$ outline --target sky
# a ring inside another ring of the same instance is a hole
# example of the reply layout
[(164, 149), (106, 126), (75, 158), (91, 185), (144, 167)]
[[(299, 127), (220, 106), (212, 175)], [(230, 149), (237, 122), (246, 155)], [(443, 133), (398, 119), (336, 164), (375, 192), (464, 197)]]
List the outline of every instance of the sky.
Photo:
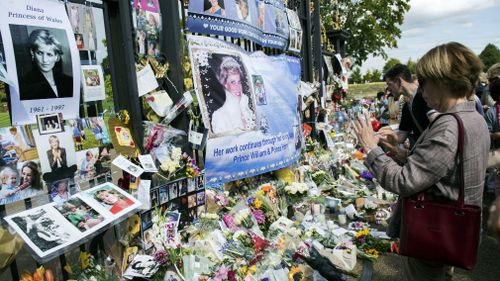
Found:
[[(404, 64), (410, 58), (415, 61), (432, 48), (438, 45), (453, 41), (460, 42), (479, 54), (489, 42), (500, 48), (500, 0), (410, 0), (411, 9), (406, 13), (404, 22), (401, 27), (402, 35), (398, 40), (398, 47), (394, 49), (385, 49), (389, 58), (397, 58)], [(382, 71), (385, 61), (382, 57), (369, 57), (360, 68), (363, 75), (368, 70), (378, 69)]]

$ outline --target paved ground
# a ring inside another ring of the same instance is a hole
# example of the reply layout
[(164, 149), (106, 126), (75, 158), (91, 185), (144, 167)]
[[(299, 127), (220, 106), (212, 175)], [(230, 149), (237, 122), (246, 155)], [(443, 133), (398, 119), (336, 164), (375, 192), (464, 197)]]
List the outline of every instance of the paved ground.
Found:
[[(485, 228), (490, 206), (493, 200), (493, 196), (490, 194), (486, 194), (484, 200), (483, 211), (484, 221), (483, 225), (485, 230), (482, 237), (482, 242), (480, 246), (477, 266), (472, 271), (468, 271), (460, 269), (456, 269), (452, 279), (454, 281), (500, 281), (500, 243), (496, 240), (489, 236)], [(379, 260), (374, 264), (374, 268), (372, 278), (373, 281), (391, 281), (402, 280), (400, 273), (400, 257), (393, 254), (388, 254), (379, 258)]]

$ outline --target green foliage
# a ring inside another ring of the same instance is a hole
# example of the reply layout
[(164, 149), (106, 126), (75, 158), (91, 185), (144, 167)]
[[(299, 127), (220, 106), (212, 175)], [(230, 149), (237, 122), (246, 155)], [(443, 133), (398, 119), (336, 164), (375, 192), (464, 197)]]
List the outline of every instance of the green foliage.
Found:
[(326, 0), (320, 0), (320, 11), (326, 30), (332, 30), (334, 26), (332, 19), (335, 19), (336, 11), (336, 2), (338, 2), (338, 6), (341, 28), (352, 35), (347, 41), (347, 53), (353, 57), (356, 63), (361, 65), (369, 55), (387, 57), (384, 48), (397, 48), (397, 39), (401, 37), (400, 25), (402, 25), (404, 20), (404, 15), (410, 8), (410, 0), (367, 0), (363, 1), (341, 0), (336, 1)]
[(368, 70), (363, 77), (363, 81), (366, 82), (372, 82), (372, 72), (369, 70)]
[(377, 93), (377, 92), (384, 91), (385, 86), (385, 82), (373, 82), (375, 83), (359, 84), (349, 84), (348, 97), (349, 98), (356, 97), (371, 98), (375, 98)]
[(390, 58), (386, 63), (383, 68), (383, 70), (382, 70), (384, 74), (390, 69), (393, 67), (397, 64), (401, 64), (401, 61), (395, 58)]
[(500, 62), (500, 49), (496, 46), (491, 43), (487, 45), (479, 55), (479, 57), (482, 61), (484, 65), (484, 69), (485, 71), (489, 68), (494, 64), (498, 62)]
[(350, 80), (351, 83), (358, 84), (362, 83), (362, 76), (361, 71), (359, 67), (355, 67), (357, 68), (354, 68), (351, 75)]
[(377, 69), (372, 72), (372, 77), (371, 82), (381, 82), (382, 76), (382, 72), (379, 70)]
[(411, 60), (411, 58), (409, 58), (406, 64), (406, 65), (412, 74), (415, 74), (416, 72), (416, 62)]

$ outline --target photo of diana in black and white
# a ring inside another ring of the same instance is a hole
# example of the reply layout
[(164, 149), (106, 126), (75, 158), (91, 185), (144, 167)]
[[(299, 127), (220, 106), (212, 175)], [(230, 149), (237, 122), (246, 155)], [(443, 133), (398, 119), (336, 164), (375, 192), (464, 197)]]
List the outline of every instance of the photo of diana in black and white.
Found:
[(57, 222), (53, 215), (49, 214), (43, 207), (30, 212), (25, 212), (17, 216), (12, 218), (12, 221), (20, 228), (23, 233), (19, 233), (24, 240), (28, 239), (43, 252), (45, 252), (51, 249), (64, 244), (70, 240), (71, 234), (58, 222)]
[(65, 29), (54, 28), (20, 25), (10, 25), (18, 75), (20, 100), (29, 100), (48, 99), (73, 97), (73, 78), (71, 54), (69, 48), (69, 44)]

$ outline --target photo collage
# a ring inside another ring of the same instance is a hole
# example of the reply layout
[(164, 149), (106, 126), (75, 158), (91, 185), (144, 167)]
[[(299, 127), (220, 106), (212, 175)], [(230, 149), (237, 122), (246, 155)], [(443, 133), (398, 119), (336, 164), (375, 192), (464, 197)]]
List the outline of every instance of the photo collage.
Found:
[(71, 196), (66, 200), (56, 201), (6, 217), (5, 219), (16, 231), (37, 256), (43, 259), (56, 254), (60, 250), (84, 240), (97, 231), (105, 226), (118, 221), (137, 209), (141, 203), (112, 183), (106, 183)]
[(202, 175), (193, 179), (185, 178), (174, 181), (150, 190), (151, 208), (152, 209), (143, 211), (141, 215), (141, 230), (144, 243), (145, 249), (149, 249), (153, 246), (148, 237), (151, 237), (152, 220), (155, 208), (159, 207), (163, 210), (168, 210), (178, 213), (178, 220), (175, 228), (182, 229), (186, 223), (196, 219), (201, 213), (205, 211), (205, 197), (204, 176)]

